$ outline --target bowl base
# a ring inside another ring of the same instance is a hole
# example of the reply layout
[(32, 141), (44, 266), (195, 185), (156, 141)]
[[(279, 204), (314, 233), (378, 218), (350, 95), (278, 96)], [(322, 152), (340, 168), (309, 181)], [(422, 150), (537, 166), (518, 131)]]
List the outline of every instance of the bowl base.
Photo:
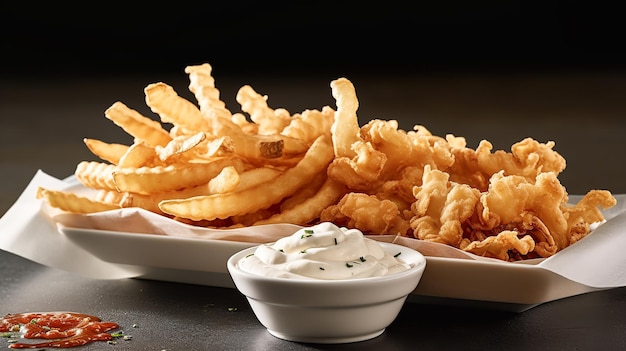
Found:
[(298, 336), (288, 335), (268, 329), (268, 332), (272, 335), (278, 338), (289, 341), (305, 343), (330, 344), (350, 343), (363, 341), (367, 340), (372, 339), (381, 335), (385, 330), (384, 329), (371, 333), (353, 336), (337, 337), (302, 337)]

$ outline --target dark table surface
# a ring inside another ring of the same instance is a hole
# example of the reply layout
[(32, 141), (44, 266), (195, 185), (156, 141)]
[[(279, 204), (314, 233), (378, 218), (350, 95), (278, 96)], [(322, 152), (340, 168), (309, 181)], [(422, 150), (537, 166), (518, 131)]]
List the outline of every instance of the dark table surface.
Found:
[[(46, 311), (68, 310), (92, 314), (105, 320), (117, 322), (126, 335), (133, 335), (130, 341), (119, 340), (114, 347), (103, 342), (90, 343), (89, 350), (280, 350), (387, 350), (400, 349), (433, 350), (461, 349), (466, 350), (626, 350), (626, 288), (591, 293), (543, 304), (521, 313), (517, 313), (411, 302), (405, 304), (399, 316), (381, 336), (371, 340), (352, 344), (332, 345), (312, 345), (283, 341), (270, 335), (256, 319), (245, 299), (234, 289), (134, 279), (116, 280), (93, 280), (37, 264), (0, 250), (0, 291), (2, 295), (0, 306), (3, 312)], [(6, 339), (0, 339), (0, 343), (8, 345)]]
[[(312, 350), (319, 349), (431, 349), (590, 350), (626, 349), (626, 287), (590, 293), (543, 304), (521, 313), (515, 313), (450, 305), (408, 302), (396, 320), (380, 337), (365, 342), (341, 345), (310, 345), (283, 341), (269, 335), (256, 319), (244, 298), (234, 289), (138, 279), (96, 280), (41, 265), (0, 250), (0, 314), (68, 310), (96, 315), (105, 320), (117, 322), (132, 339), (113, 345), (98, 343), (88, 346), (89, 350), (189, 350), (222, 349)], [(617, 194), (626, 192), (623, 133), (626, 129), (626, 73), (617, 71), (575, 72), (525, 72), (493, 74), (450, 73), (403, 76), (349, 76), (355, 85), (360, 102), (359, 117), (363, 121), (375, 118), (398, 119), (402, 128), (410, 129), (413, 124), (422, 124), (439, 136), (448, 133), (466, 137), (470, 147), (475, 147), (481, 139), (491, 140), (495, 149), (509, 149), (512, 144), (526, 137), (532, 137), (542, 142), (554, 140), (558, 151), (568, 160), (567, 169), (559, 177), (570, 194), (581, 194), (591, 189), (607, 189)], [(149, 83), (163, 81), (173, 86), (181, 95), (191, 97), (186, 90), (188, 82), (181, 69), (167, 73), (132, 77), (107, 77), (46, 80), (0, 80), (0, 215), (5, 213), (39, 168), (59, 179), (71, 175), (78, 161), (93, 158), (82, 142), (84, 137), (127, 143), (132, 142), (128, 136), (104, 117), (103, 113), (112, 103), (119, 100), (147, 115), (152, 115), (143, 102), (143, 88)], [(235, 111), (234, 97), (239, 86), (250, 83), (260, 94), (268, 94), (271, 107), (284, 107), (293, 112), (334, 104), (328, 83), (337, 76), (218, 76), (216, 84), (228, 106)]]

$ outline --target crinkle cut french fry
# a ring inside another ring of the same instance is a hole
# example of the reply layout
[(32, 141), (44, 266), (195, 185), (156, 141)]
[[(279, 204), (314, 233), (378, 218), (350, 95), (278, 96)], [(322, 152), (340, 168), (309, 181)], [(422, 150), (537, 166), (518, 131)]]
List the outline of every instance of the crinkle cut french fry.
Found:
[(185, 71), (189, 76), (190, 83), (188, 87), (191, 92), (194, 93), (196, 99), (199, 105), (201, 113), (207, 118), (230, 118), (231, 114), (229, 110), (226, 108), (225, 104), (220, 98), (220, 92), (215, 86), (212, 74), (212, 68), (210, 64), (204, 62), (204, 64), (186, 67)]
[(299, 115), (293, 116), (288, 126), (285, 127), (281, 133), (283, 135), (300, 140), (305, 143), (308, 144), (312, 143), (315, 139), (321, 135), (329, 132), (334, 121), (334, 110), (328, 106), (325, 106), (322, 111), (316, 110), (305, 110)]
[(163, 123), (170, 123), (178, 125), (188, 130), (197, 132), (199, 131), (210, 132), (209, 123), (203, 116), (198, 107), (184, 98), (179, 96), (173, 88), (165, 83), (160, 82), (149, 84), (144, 90), (146, 103), (151, 109), (155, 113), (159, 115)]
[(212, 120), (212, 130), (215, 135), (228, 135), (234, 147), (234, 152), (251, 161), (282, 157), (284, 142), (279, 136), (265, 136), (254, 134), (250, 134), (243, 132), (239, 126), (227, 120)]
[(291, 195), (305, 184), (311, 181), (317, 173), (323, 171), (333, 158), (332, 144), (327, 136), (321, 136), (316, 140), (302, 160), (295, 166), (287, 170), (271, 182), (241, 191), (208, 196), (196, 197), (190, 199), (170, 200), (161, 202), (159, 206), (163, 212), (176, 216), (195, 220), (223, 218), (253, 212), (270, 206)]
[(306, 200), (314, 196), (320, 189), (326, 181), (328, 177), (325, 172), (319, 172), (310, 182), (306, 184), (290, 197), (284, 199), (280, 204), (279, 210), (282, 211), (289, 209)]
[(83, 140), (88, 149), (96, 156), (104, 161), (109, 162), (113, 164), (118, 164), (120, 159), (127, 151), (129, 147), (128, 145), (115, 143), (107, 143), (103, 141), (95, 139), (85, 138)]
[(281, 223), (290, 223), (302, 225), (306, 225), (311, 223), (320, 217), (321, 212), (326, 208), (336, 203), (347, 192), (347, 188), (343, 184), (336, 182), (331, 179), (327, 178), (324, 183), (314, 195), (295, 205), (287, 209), (281, 211), (266, 219), (255, 222), (254, 225)]
[(94, 196), (93, 195), (93, 200), (104, 204), (110, 204), (114, 206), (123, 207), (132, 207), (132, 194), (126, 192), (122, 192), (107, 190), (98, 190)]
[(241, 105), (243, 111), (248, 113), (251, 119), (258, 127), (258, 133), (263, 135), (280, 133), (289, 123), (291, 119), (289, 113), (284, 109), (275, 110), (269, 107), (267, 103), (267, 96), (263, 96), (259, 94), (249, 85), (244, 85), (239, 90), (236, 97), (237, 102)]
[(69, 212), (85, 214), (105, 211), (110, 210), (118, 209), (121, 207), (113, 204), (99, 202), (87, 197), (79, 196), (72, 193), (47, 189), (40, 187), (39, 186), (36, 197), (40, 199), (45, 199), (50, 206)]
[(143, 142), (139, 141), (130, 146), (125, 154), (119, 159), (118, 167), (123, 168), (129, 168), (152, 167), (158, 165), (162, 165), (156, 153), (154, 148), (150, 147)]
[(354, 86), (347, 78), (340, 78), (331, 82), (332, 95), (336, 99), (337, 109), (335, 113), (335, 119), (331, 128), (331, 132), (333, 137), (334, 152), (336, 157), (346, 157), (351, 158), (355, 156), (355, 152), (351, 149), (351, 145), (358, 140), (359, 128), (358, 121), (356, 113), (359, 105)]
[(171, 140), (166, 146), (162, 147), (156, 147), (155, 151), (161, 161), (166, 161), (173, 156), (182, 154), (196, 147), (202, 142), (206, 140), (206, 134), (203, 132), (199, 132), (192, 135), (179, 136)]
[(112, 121), (121, 128), (136, 139), (140, 140), (152, 146), (165, 145), (171, 140), (168, 132), (164, 129), (160, 123), (140, 114), (138, 111), (131, 109), (121, 102), (116, 102), (105, 111), (105, 117)]
[(113, 177), (113, 172), (117, 169), (116, 165), (93, 161), (82, 161), (77, 165), (74, 175), (86, 187), (94, 189), (117, 190)]
[(213, 194), (224, 193), (230, 192), (235, 190), (238, 186), (240, 182), (240, 178), (239, 171), (235, 167), (231, 166), (227, 166), (222, 169), (220, 173), (208, 182), (208, 188), (209, 192)]
[[(188, 198), (196, 196), (204, 196), (214, 194), (216, 189), (211, 189), (207, 183), (192, 187), (188, 187), (178, 190), (159, 192), (147, 194), (129, 193), (128, 199), (124, 206), (125, 207), (138, 207), (160, 214), (164, 214), (158, 206), (159, 202), (170, 199), (179, 199)], [(225, 169), (230, 167), (228, 165)]]
[(118, 168), (113, 173), (113, 178), (118, 191), (136, 192), (142, 194), (148, 194), (158, 192), (177, 190), (186, 187), (192, 187), (206, 183), (219, 174), (224, 167), (229, 166), (234, 166), (239, 169), (243, 169), (243, 164), (240, 159), (233, 157), (219, 158), (211, 162), (187, 163), (183, 165), (177, 165), (135, 168)]
[(244, 171), (239, 176), (239, 182), (237, 188), (233, 191), (239, 191), (247, 189), (258, 185), (262, 183), (273, 181), (280, 175), (284, 172), (280, 170), (272, 167), (259, 167)]

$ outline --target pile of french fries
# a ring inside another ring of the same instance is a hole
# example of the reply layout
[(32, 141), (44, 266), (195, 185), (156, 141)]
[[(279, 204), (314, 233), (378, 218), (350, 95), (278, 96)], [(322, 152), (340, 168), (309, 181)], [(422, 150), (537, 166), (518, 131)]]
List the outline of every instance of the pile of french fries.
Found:
[(160, 122), (143, 115), (118, 101), (105, 111), (105, 116), (135, 139), (132, 145), (115, 144), (87, 137), (84, 141), (89, 150), (103, 161), (83, 161), (76, 166), (75, 176), (86, 187), (97, 190), (96, 196), (86, 197), (68, 192), (40, 188), (38, 195), (54, 207), (73, 213), (90, 213), (129, 207), (140, 207), (185, 222), (203, 226), (224, 227), (250, 226), (260, 221), (264, 223), (289, 222), (305, 224), (318, 218), (321, 210), (335, 202), (346, 190), (336, 182), (326, 181), (326, 168), (334, 157), (331, 133), (335, 111), (327, 106), (320, 110), (308, 110), (292, 115), (286, 109), (271, 109), (267, 103), (267, 96), (260, 95), (248, 85), (241, 87), (236, 98), (243, 112), (233, 114), (226, 107), (214, 82), (210, 64), (185, 67), (190, 81), (189, 88), (197, 100), (197, 105), (178, 95), (172, 87), (162, 82), (150, 84), (144, 89), (146, 103), (160, 118)]

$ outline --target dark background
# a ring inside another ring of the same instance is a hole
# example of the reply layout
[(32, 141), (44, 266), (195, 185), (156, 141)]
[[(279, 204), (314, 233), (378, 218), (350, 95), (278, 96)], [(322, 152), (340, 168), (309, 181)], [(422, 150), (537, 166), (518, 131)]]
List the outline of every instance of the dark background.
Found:
[(248, 84), (268, 98), (268, 106), (296, 113), (310, 108), (335, 107), (329, 84), (335, 78), (346, 77), (354, 83), (359, 100), (358, 118), (362, 124), (374, 118), (398, 120), (400, 127), (408, 131), (416, 124), (424, 125), (435, 135), (443, 136), (449, 133), (467, 138), (468, 147), (475, 148), (481, 140), (491, 141), (494, 150), (509, 150), (513, 144), (529, 136), (541, 142), (554, 141), (556, 150), (567, 159), (567, 169), (558, 177), (571, 194), (581, 194), (591, 189), (608, 189), (615, 193), (626, 193), (626, 167), (622, 161), (626, 146), (623, 140), (626, 129), (626, 27), (621, 8), (608, 2), (510, 1), (439, 1), (417, 2), (379, 1), (370, 6), (363, 1), (257, 2), (247, 1), (142, 3), (113, 1), (76, 3), (5, 1), (0, 6), (0, 177), (6, 186), (0, 194), (0, 213), (7, 209), (39, 168), (61, 179), (72, 174), (80, 160), (94, 158), (82, 142), (85, 136), (109, 142), (133, 143), (130, 137), (102, 115), (117, 100), (147, 116), (159, 119), (145, 104), (144, 87), (159, 80), (173, 86), (178, 93), (194, 102), (184, 70), (185, 66), (210, 62), (221, 98), (233, 113), (241, 110), (234, 97), (241, 86)]
[(69, 5), (58, 2), (34, 3), (23, 1), (2, 3), (2, 77), (133, 74), (152, 72), (180, 72), (186, 65), (207, 62), (212, 63), (216, 76), (234, 74), (285, 74), (300, 72), (329, 75), (384, 74), (435, 71), (574, 70), (624, 68), (626, 53), (624, 43), (624, 21), (618, 7), (600, 2), (516, 1), (439, 1), (417, 2), (379, 1), (369, 5), (363, 2), (315, 1), (306, 2), (220, 1), (151, 3), (123, 2), (86, 2)]

